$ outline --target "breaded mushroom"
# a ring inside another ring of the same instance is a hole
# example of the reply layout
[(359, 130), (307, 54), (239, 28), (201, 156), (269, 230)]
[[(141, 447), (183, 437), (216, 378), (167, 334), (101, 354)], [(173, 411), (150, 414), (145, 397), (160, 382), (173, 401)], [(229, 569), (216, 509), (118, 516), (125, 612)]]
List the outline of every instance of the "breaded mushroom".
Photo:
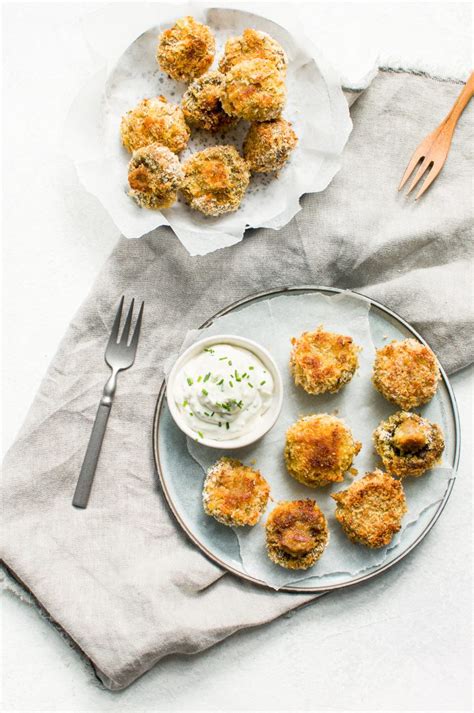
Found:
[(308, 569), (321, 557), (327, 545), (329, 538), (329, 533), (326, 518), (314, 500), (306, 499), (304, 500), (280, 502), (271, 513), (266, 524), (266, 541), (267, 553), (272, 562), (288, 569)]
[(441, 377), (437, 360), (433, 352), (426, 346), (411, 337), (401, 341), (394, 341), (377, 350), (373, 371), (373, 382), (376, 389), (387, 399), (405, 410), (414, 408), (430, 401), (436, 392)]
[(222, 99), (222, 105), (225, 111), (231, 116), (236, 116), (251, 122), (267, 121), (277, 118), (281, 113), (286, 101), (286, 88), (283, 74), (270, 62), (259, 58), (245, 61), (237, 65), (226, 74), (225, 90)]
[(358, 353), (360, 349), (353, 341), (352, 337), (325, 331), (321, 325), (313, 332), (305, 332), (299, 337), (291, 340), (293, 346), (290, 358), (290, 368), (296, 384), (300, 386), (310, 394), (320, 394), (326, 392), (334, 393), (351, 380), (358, 366)]
[(184, 172), (184, 180), (182, 188), (182, 194), (191, 207), (208, 216), (218, 216), (238, 209), (243, 198), (248, 185), (250, 176), (246, 162), (241, 157), (235, 148), (231, 146), (213, 146), (196, 153), (186, 160), (183, 166)]
[(175, 153), (181, 152), (186, 146), (190, 137), (190, 130), (186, 123), (182, 109), (178, 106), (167, 101), (165, 97), (159, 96), (151, 99), (144, 99), (133, 109), (127, 112), (123, 117), (121, 123), (121, 136), (124, 147), (131, 152), (155, 142), (162, 144)]
[(316, 414), (301, 418), (288, 429), (284, 454), (286, 466), (289, 474), (298, 481), (310, 487), (320, 487), (329, 483), (343, 481), (345, 472), (350, 468), (354, 458), (361, 449), (361, 443), (354, 440), (350, 430), (340, 418), (327, 414)]
[(197, 22), (192, 16), (185, 16), (177, 21), (174, 26), (162, 32), (159, 38), (156, 57), (161, 69), (173, 79), (184, 82), (189, 81), (201, 75), (208, 70), (212, 63), (215, 55), (215, 39), (210, 28), (204, 24)]
[(378, 548), (386, 546), (390, 543), (395, 533), (400, 530), (402, 518), (407, 511), (406, 500), (401, 482), (394, 479), (389, 475), (379, 470), (375, 470), (351, 484), (349, 488), (331, 495), (337, 504), (335, 516), (350, 540), (364, 545), (371, 548)]
[(268, 483), (259, 471), (244, 465), (239, 460), (223, 457), (208, 470), (205, 480), (203, 491), (203, 503), (205, 512), (224, 525), (235, 526), (255, 525), (259, 520), (266, 507), (268, 501), (270, 490)]
[(219, 70), (224, 74), (228, 72), (236, 65), (244, 61), (257, 58), (266, 60), (272, 62), (279, 71), (286, 72), (288, 60), (285, 52), (279, 43), (266, 33), (258, 30), (248, 28), (239, 36), (228, 39), (225, 45), (224, 54), (219, 63)]
[(189, 86), (183, 96), (181, 104), (185, 118), (188, 124), (211, 132), (227, 129), (236, 123), (236, 119), (230, 116), (223, 110), (221, 102), (225, 81), (224, 75), (216, 71), (211, 71), (194, 80)]
[(379, 424), (373, 435), (376, 451), (380, 455), (385, 469), (392, 475), (402, 478), (408, 476), (419, 477), (439, 462), (444, 448), (444, 437), (441, 427), (415, 413), (401, 411), (394, 414)]
[(128, 177), (130, 188), (129, 195), (142, 207), (154, 209), (161, 209), (170, 207), (176, 200), (178, 190), (182, 183), (184, 176), (180, 163), (176, 155), (166, 147), (155, 143), (141, 148), (134, 152), (128, 168)]
[(257, 123), (252, 124), (245, 138), (243, 148), (243, 154), (249, 165), (252, 173), (266, 173), (279, 171), (285, 164), (298, 143), (298, 139), (289, 122), (281, 117), (272, 121)]

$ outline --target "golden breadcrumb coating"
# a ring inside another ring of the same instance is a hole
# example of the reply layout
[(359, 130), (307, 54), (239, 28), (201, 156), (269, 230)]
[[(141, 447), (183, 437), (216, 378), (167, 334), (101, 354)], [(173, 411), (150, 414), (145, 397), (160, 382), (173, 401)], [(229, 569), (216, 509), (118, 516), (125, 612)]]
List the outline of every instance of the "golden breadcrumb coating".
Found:
[(320, 394), (326, 392), (336, 392), (343, 386), (351, 380), (358, 366), (358, 353), (360, 349), (353, 341), (351, 337), (325, 331), (321, 325), (313, 332), (304, 332), (300, 337), (291, 339), (293, 347), (290, 358), (290, 367), (296, 384), (303, 387), (309, 394)]
[(246, 191), (250, 177), (247, 165), (233, 146), (213, 146), (196, 153), (186, 160), (183, 166), (185, 176), (182, 191), (184, 198), (192, 208), (210, 216), (218, 216), (238, 209)]
[(377, 390), (388, 400), (406, 410), (419, 406), (429, 401), (435, 395), (441, 375), (436, 358), (431, 349), (412, 338), (401, 341), (394, 341), (377, 350), (373, 371), (373, 383)]
[(288, 429), (286, 436), (286, 444), (284, 454), (287, 469), (290, 475), (300, 482), (310, 487), (316, 487), (323, 486), (329, 483), (343, 481), (345, 472), (351, 467), (354, 458), (361, 449), (361, 444), (354, 440), (350, 430), (340, 418), (327, 414), (316, 414), (301, 418)]
[(154, 143), (139, 149), (133, 153), (128, 169), (128, 179), (131, 190), (129, 194), (140, 206), (153, 209), (169, 208), (176, 200), (177, 192), (182, 183), (184, 176), (180, 163), (176, 155), (170, 151), (167, 147)]
[(222, 100), (222, 106), (229, 115), (239, 117), (252, 122), (267, 121), (277, 118), (281, 113), (286, 101), (286, 88), (283, 74), (278, 70), (272, 62), (260, 59), (251, 59), (237, 65), (226, 74), (225, 89)]
[(239, 460), (223, 457), (208, 470), (203, 489), (203, 503), (205, 512), (224, 525), (233, 526), (255, 525), (259, 520), (266, 507), (270, 491), (269, 485), (259, 471), (244, 465)]
[(224, 75), (216, 71), (211, 71), (203, 75), (191, 83), (183, 96), (181, 104), (185, 118), (188, 124), (208, 131), (214, 132), (227, 129), (236, 123), (236, 119), (230, 116), (223, 110), (221, 102), (225, 81)]
[(121, 136), (124, 147), (131, 152), (155, 142), (162, 144), (175, 153), (181, 152), (186, 146), (190, 137), (190, 130), (185, 121), (182, 109), (178, 106), (167, 101), (165, 97), (160, 96), (150, 99), (143, 99), (134, 109), (127, 112), (121, 120)]
[(392, 475), (400, 477), (412, 476), (419, 477), (439, 462), (444, 448), (444, 438), (442, 430), (439, 425), (435, 424), (415, 413), (401, 411), (394, 414), (379, 424), (373, 435), (376, 451), (380, 455), (385, 469)]
[(279, 171), (285, 164), (299, 141), (289, 122), (282, 118), (271, 121), (252, 124), (246, 136), (243, 147), (243, 154), (249, 165), (252, 173), (265, 173)]
[(401, 482), (394, 479), (389, 475), (379, 470), (375, 471), (352, 483), (349, 488), (331, 495), (337, 504), (335, 516), (350, 540), (373, 548), (384, 547), (390, 543), (394, 534), (400, 530), (402, 518), (407, 511), (406, 500)]
[(266, 524), (266, 543), (268, 556), (275, 563), (287, 569), (306, 569), (312, 566), (322, 556), (329, 539), (329, 533), (326, 518), (314, 500), (306, 499), (304, 500), (280, 502), (271, 513)]
[(186, 82), (198, 77), (208, 70), (214, 60), (215, 52), (215, 39), (209, 27), (196, 21), (193, 17), (187, 16), (178, 20), (173, 27), (163, 31), (158, 40), (156, 58), (162, 70), (173, 79)]
[(241, 36), (233, 37), (228, 39), (225, 45), (224, 54), (219, 63), (219, 70), (225, 74), (231, 70), (234, 66), (244, 61), (257, 58), (269, 61), (273, 63), (279, 71), (286, 72), (288, 61), (286, 54), (280, 44), (269, 35), (267, 33), (248, 28), (244, 30)]

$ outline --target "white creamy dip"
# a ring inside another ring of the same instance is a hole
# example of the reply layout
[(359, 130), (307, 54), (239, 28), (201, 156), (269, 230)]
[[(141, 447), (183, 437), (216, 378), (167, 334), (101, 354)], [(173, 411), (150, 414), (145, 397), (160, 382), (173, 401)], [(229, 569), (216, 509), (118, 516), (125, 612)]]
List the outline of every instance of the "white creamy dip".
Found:
[(272, 376), (258, 357), (247, 349), (227, 344), (215, 344), (205, 348), (200, 353), (188, 360), (178, 373), (174, 381), (174, 400), (187, 425), (195, 432), (197, 439), (206, 437), (218, 440), (228, 440), (250, 433), (259, 419), (269, 408), (274, 392), (274, 384)]

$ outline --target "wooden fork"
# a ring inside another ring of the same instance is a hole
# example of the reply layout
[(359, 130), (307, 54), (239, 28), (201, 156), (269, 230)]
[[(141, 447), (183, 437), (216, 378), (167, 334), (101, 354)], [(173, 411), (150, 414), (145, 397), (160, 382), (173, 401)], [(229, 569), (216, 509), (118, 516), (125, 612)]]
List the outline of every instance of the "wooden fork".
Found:
[(411, 158), (398, 188), (400, 191), (416, 167), (420, 164), (407, 194), (418, 184), (424, 173), (428, 170), (426, 178), (415, 199), (418, 200), (436, 178), (440, 172), (447, 158), (456, 124), (464, 109), (474, 95), (474, 72), (472, 72), (451, 110), (439, 126), (422, 141), (416, 149)]

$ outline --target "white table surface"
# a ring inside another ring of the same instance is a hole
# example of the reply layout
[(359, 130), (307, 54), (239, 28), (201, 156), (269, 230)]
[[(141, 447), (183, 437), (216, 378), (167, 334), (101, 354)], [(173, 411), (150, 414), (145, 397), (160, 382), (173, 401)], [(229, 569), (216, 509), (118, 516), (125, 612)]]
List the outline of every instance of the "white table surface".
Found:
[[(296, 614), (255, 630), (240, 633), (196, 657), (171, 656), (125, 692), (112, 694), (100, 686), (77, 654), (64, 643), (57, 632), (32, 609), (7, 592), (2, 598), (3, 711), (274, 710), (470, 710), (470, 521), (472, 370), (465, 370), (452, 378), (461, 413), (464, 435), (460, 477), (441, 520), (415, 553), (385, 575), (357, 588), (332, 593)], [(70, 103), (94, 67), (81, 31), (80, 19), (105, 6), (98, 3), (34, 3), (4, 5), (4, 136), (3, 303), (3, 451), (11, 444), (61, 337), (119, 235), (103, 208), (80, 187), (70, 162), (61, 152), (61, 132)], [(470, 3), (352, 3), (291, 4), (291, 13), (300, 12), (307, 33), (313, 37), (346, 78), (378, 55), (382, 64), (413, 66), (464, 79), (471, 63)]]

